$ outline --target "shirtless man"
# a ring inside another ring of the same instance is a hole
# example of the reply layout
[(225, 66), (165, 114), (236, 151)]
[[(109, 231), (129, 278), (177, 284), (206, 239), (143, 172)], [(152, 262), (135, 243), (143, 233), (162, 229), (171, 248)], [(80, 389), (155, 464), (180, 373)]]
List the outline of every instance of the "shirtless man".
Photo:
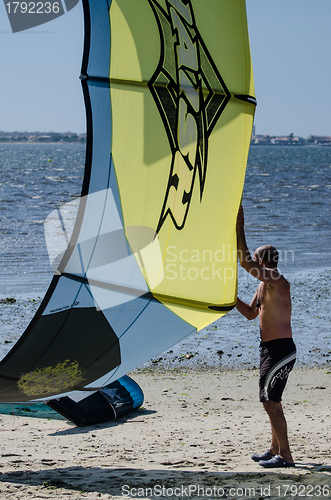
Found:
[(237, 310), (249, 320), (259, 317), (261, 342), (260, 347), (260, 399), (269, 417), (271, 426), (272, 436), (270, 449), (261, 455), (252, 455), (252, 459), (264, 467), (290, 467), (295, 465), (290, 451), (287, 434), (287, 425), (281, 403), (281, 397), (287, 381), (288, 376), (295, 362), (296, 350), (292, 337), (290, 283), (277, 271), (278, 251), (270, 245), (264, 245), (256, 250), (252, 259), (246, 243), (244, 228), (244, 215), (242, 205), (238, 211), (237, 224), (237, 239), (239, 260), (242, 267), (248, 272), (261, 281), (250, 304), (237, 299)]

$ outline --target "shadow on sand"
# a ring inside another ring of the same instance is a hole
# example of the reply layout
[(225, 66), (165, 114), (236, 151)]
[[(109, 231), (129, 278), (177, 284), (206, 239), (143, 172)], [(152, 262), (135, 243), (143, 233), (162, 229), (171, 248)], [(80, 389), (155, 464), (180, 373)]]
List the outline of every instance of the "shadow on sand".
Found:
[(61, 489), (74, 491), (84, 493), (93, 492), (99, 494), (107, 494), (113, 497), (119, 496), (173, 498), (183, 497), (196, 498), (230, 498), (234, 497), (279, 499), (287, 493), (291, 498), (297, 496), (304, 499), (316, 494), (324, 487), (321, 497), (329, 498), (331, 490), (331, 466), (317, 466), (313, 464), (300, 464), (294, 469), (282, 472), (276, 471), (261, 471), (261, 473), (192, 471), (177, 469), (182, 467), (186, 464), (174, 463), (175, 470), (159, 470), (155, 469), (145, 470), (134, 468), (114, 468), (106, 464), (102, 467), (82, 467), (52, 468), (54, 461), (48, 460), (48, 466), (41, 470), (33, 471), (18, 470), (13, 472), (8, 472), (0, 475), (1, 482), (40, 488), (56, 491), (61, 495)]

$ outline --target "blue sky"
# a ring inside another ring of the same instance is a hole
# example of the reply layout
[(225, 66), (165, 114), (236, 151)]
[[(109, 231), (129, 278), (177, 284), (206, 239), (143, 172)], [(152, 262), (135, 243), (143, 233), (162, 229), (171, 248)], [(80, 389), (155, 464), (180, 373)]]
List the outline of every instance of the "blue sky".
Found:
[[(253, 64), (258, 105), (255, 122), (257, 134), (275, 135), (292, 133), (306, 137), (310, 134), (331, 135), (331, 101), (330, 97), (331, 81), (331, 29), (331, 0), (247, 0), (247, 6)], [(83, 43), (83, 17), (81, 3), (62, 17), (36, 28), (13, 34), (6, 13), (4, 3), (0, 2), (0, 34), (1, 72), (0, 95), (0, 131), (64, 131), (85, 132), (85, 111), (79, 78)]]

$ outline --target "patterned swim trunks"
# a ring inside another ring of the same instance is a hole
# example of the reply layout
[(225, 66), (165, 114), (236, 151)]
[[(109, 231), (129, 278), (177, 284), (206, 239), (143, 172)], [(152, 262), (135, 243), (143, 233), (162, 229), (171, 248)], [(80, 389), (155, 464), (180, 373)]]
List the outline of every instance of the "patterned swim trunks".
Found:
[(287, 382), (288, 376), (294, 365), (296, 358), (296, 347), (292, 338), (283, 338), (279, 339), (275, 339), (268, 342), (260, 342), (260, 379), (259, 383), (260, 397), (261, 402), (271, 400), (279, 403), (280, 401)]

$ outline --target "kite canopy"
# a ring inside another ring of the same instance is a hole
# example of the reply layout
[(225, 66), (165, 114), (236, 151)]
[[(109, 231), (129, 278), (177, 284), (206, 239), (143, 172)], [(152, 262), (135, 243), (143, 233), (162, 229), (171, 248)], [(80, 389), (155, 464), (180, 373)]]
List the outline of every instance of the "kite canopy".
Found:
[(236, 305), (237, 269), (235, 221), (242, 194), (255, 105), (253, 80), (244, 0), (90, 0), (83, 0), (85, 19), (85, 43), (81, 77), (87, 112), (87, 150), (85, 176), (74, 229), (63, 206), (55, 216), (64, 238), (70, 239), (67, 249), (53, 258), (56, 272), (42, 305), (24, 334), (0, 365), (0, 401), (46, 400), (72, 391), (100, 389), (176, 343), (192, 332), (216, 320)]

